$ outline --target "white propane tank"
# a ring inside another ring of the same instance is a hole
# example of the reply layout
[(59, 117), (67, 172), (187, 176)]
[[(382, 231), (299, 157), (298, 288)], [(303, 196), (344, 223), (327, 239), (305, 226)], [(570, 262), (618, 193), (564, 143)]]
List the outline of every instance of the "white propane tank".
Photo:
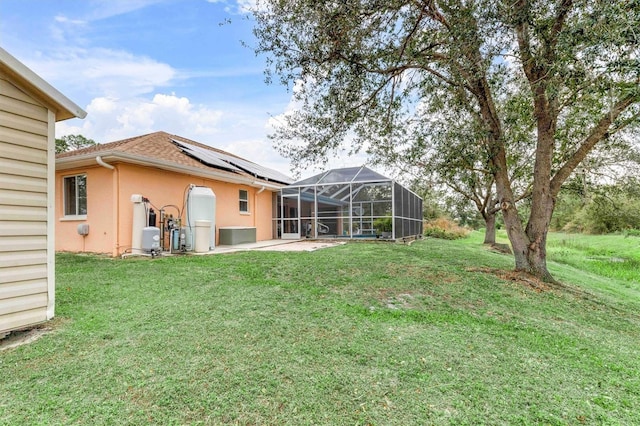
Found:
[(143, 197), (140, 193), (131, 195), (131, 200), (133, 204), (132, 236), (131, 247), (132, 247), (131, 252), (134, 254), (142, 254), (142, 235), (143, 229), (146, 225), (146, 216), (145, 207), (143, 201)]
[(207, 251), (215, 249), (215, 226), (216, 204), (216, 198), (214, 193), (211, 188), (202, 186), (192, 186), (189, 190), (187, 198), (186, 249), (189, 251), (194, 250), (195, 229), (196, 221), (202, 220), (210, 222), (209, 241), (209, 246)]

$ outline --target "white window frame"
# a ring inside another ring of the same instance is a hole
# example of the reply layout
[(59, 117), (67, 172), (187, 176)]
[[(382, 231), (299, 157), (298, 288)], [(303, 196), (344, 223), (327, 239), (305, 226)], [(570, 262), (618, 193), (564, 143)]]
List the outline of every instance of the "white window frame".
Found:
[[(85, 209), (87, 209), (87, 199), (88, 197), (86, 193), (87, 175), (84, 173), (73, 175), (63, 176), (62, 182), (63, 202), (63, 213), (64, 219), (80, 219), (86, 219), (87, 215), (86, 213), (82, 214), (79, 213), (80, 205), (78, 194), (78, 179), (80, 178), (84, 179), (85, 185)], [(75, 203), (75, 212), (71, 213), (67, 211), (67, 199), (69, 195), (67, 191), (67, 179), (72, 179), (70, 178), (75, 178), (75, 187), (74, 191)]]
[[(245, 189), (240, 189), (239, 192), (239, 210), (240, 214), (250, 214), (249, 203), (249, 191)], [(246, 198), (243, 198), (243, 192), (246, 196)], [(246, 207), (243, 210), (243, 202)]]

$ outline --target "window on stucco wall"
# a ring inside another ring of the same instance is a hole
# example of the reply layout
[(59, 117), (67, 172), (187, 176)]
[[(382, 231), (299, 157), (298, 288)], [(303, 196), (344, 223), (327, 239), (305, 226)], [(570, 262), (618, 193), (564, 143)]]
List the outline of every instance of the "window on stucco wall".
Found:
[(63, 178), (64, 216), (87, 216), (87, 203), (86, 180), (86, 175), (82, 174), (83, 175), (68, 176)]
[(246, 190), (241, 190), (243, 189), (239, 190), (239, 211), (242, 213), (249, 213), (249, 202), (248, 191)]

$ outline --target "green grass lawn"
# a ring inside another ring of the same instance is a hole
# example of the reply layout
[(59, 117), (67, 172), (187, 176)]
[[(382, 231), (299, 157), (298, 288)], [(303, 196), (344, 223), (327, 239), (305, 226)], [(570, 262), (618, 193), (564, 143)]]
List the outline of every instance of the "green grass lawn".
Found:
[(638, 281), (640, 274), (640, 237), (625, 237), (621, 235), (591, 235), (553, 233), (549, 235), (549, 255), (552, 259), (611, 278), (616, 278), (627, 281)]
[[(57, 316), (52, 333), (31, 344), (0, 352), (0, 424), (248, 424), (451, 425), (506, 424), (640, 424), (640, 303), (638, 277), (605, 277), (578, 264), (550, 262), (551, 270), (567, 287), (539, 292), (526, 284), (480, 271), (512, 268), (512, 258), (483, 249), (477, 234), (467, 241), (423, 240), (409, 246), (359, 242), (313, 252), (249, 252), (221, 255), (119, 260), (93, 256), (62, 254), (57, 257)], [(568, 246), (553, 242), (550, 258), (563, 260), (556, 248)], [(553, 236), (561, 242), (569, 237)]]

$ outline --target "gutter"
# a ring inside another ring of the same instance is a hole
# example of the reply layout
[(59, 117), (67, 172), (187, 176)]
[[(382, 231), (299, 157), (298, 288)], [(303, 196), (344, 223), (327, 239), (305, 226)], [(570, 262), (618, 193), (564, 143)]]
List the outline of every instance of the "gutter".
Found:
[(252, 186), (261, 188), (259, 192), (258, 193), (262, 192), (263, 191), (268, 188), (270, 189), (279, 190), (288, 185), (284, 184), (276, 185), (258, 181), (253, 181), (251, 184)]
[[(152, 167), (157, 167), (162, 169), (195, 176), (208, 179), (212, 179), (230, 183), (242, 184), (260, 188), (264, 186), (270, 189), (278, 190), (287, 184), (282, 184), (276, 185), (258, 181), (252, 177), (236, 176), (231, 176), (231, 172), (219, 172), (214, 169), (206, 170), (194, 167), (181, 165), (173, 162), (166, 161), (115, 151), (106, 151), (97, 156), (104, 162), (104, 158), (113, 161), (122, 161), (143, 166)], [(93, 164), (98, 161), (95, 153), (71, 156), (56, 159), (56, 170), (61, 170), (87, 166)]]

